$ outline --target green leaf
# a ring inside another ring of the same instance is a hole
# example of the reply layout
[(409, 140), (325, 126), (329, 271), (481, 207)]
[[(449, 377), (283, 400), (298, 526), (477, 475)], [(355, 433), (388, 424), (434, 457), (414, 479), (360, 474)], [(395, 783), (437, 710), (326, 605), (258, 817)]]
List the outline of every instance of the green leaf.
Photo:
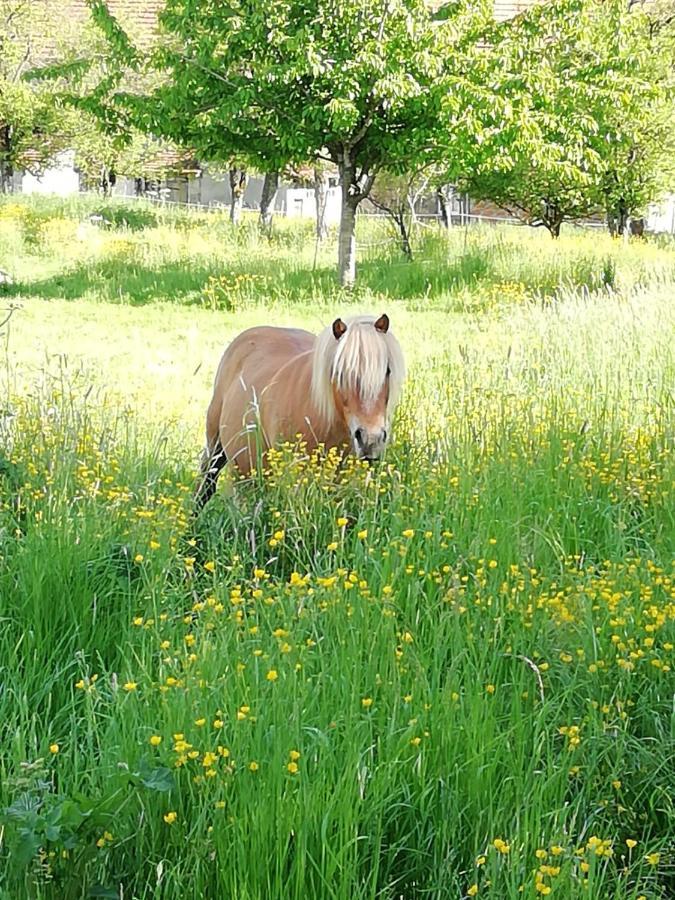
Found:
[(149, 790), (160, 792), (169, 792), (174, 788), (175, 784), (174, 774), (171, 770), (165, 767), (153, 767), (145, 758), (140, 764), (137, 776), (141, 784)]
[(18, 832), (18, 840), (13, 848), (11, 856), (18, 865), (25, 866), (29, 864), (35, 856), (41, 844), (41, 839), (31, 828), (21, 828)]

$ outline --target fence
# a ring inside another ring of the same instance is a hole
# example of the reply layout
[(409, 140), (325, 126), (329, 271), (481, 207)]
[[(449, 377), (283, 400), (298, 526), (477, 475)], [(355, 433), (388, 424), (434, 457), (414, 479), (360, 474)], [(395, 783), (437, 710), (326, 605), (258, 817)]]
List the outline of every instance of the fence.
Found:
[[(112, 197), (117, 200), (147, 202), (160, 206), (205, 212), (227, 212), (231, 208), (228, 202), (212, 201), (207, 204), (190, 201), (171, 200), (166, 196), (170, 189), (161, 189), (156, 191), (148, 191), (142, 194), (113, 194)], [(646, 231), (652, 233), (675, 234), (675, 196), (669, 196), (663, 201), (666, 208), (664, 213), (654, 206), (646, 219)], [(490, 223), (510, 225), (523, 225), (522, 221), (514, 216), (498, 216), (463, 211), (450, 213), (451, 227), (459, 227), (481, 223)], [(442, 217), (440, 213), (418, 213), (415, 218), (419, 224), (426, 225), (434, 223), (440, 224)], [(603, 220), (585, 219), (573, 223), (578, 227), (603, 230), (608, 227)], [(385, 221), (387, 217), (386, 213), (359, 210), (357, 214), (358, 218), (370, 218)], [(274, 209), (274, 215), (289, 218), (313, 218), (308, 216), (289, 215), (286, 209)], [(259, 205), (248, 205), (243, 208), (248, 212), (260, 212)], [(101, 195), (93, 191), (83, 192), (90, 196), (100, 198)]]

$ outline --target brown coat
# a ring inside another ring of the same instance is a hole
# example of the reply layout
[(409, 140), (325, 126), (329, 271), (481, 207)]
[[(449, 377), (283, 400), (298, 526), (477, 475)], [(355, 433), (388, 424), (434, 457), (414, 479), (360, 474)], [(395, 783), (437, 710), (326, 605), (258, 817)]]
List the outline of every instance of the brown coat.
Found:
[(337, 421), (327, 429), (313, 405), (311, 396), (312, 358), (316, 337), (305, 330), (262, 326), (249, 329), (238, 336), (227, 348), (217, 371), (213, 397), (207, 413), (207, 452), (213, 452), (219, 441), (228, 460), (234, 461), (242, 474), (248, 474), (256, 457), (255, 443), (256, 423), (259, 422), (264, 451), (279, 440), (290, 440), (300, 433), (311, 450), (321, 441), (328, 447), (349, 443), (349, 435), (343, 422)]

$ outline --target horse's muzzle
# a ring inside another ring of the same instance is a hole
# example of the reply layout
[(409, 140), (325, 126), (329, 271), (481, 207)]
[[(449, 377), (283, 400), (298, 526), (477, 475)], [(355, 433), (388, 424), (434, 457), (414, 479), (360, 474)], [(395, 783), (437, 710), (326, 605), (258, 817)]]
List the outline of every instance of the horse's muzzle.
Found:
[(383, 428), (371, 432), (362, 427), (354, 429), (353, 436), (353, 441), (355, 454), (358, 458), (363, 459), (371, 463), (378, 460), (383, 454), (386, 446), (387, 438), (387, 431)]

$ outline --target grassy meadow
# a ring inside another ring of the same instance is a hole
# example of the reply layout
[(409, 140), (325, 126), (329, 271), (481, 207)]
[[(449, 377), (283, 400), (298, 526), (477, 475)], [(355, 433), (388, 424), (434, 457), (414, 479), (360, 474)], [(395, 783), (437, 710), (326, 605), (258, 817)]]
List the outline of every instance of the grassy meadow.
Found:
[[(262, 238), (253, 219), (234, 232), (224, 216), (130, 204), (11, 198), (0, 202), (0, 265), (15, 281), (0, 288), (0, 382), (0, 897), (4, 900), (235, 898), (239, 900), (385, 900), (427, 898), (666, 900), (675, 896), (675, 456), (675, 245), (666, 241), (615, 242), (602, 233), (569, 230), (558, 240), (518, 227), (422, 230), (408, 264), (383, 224), (360, 220), (360, 284), (348, 295), (334, 284), (335, 235), (317, 253), (310, 223), (277, 221), (272, 238)], [(268, 471), (225, 490), (194, 520), (191, 504), (212, 380), (222, 349), (241, 329), (256, 324), (293, 324), (317, 331), (337, 316), (386, 310), (408, 360), (409, 373), (386, 461), (373, 468), (285, 445), (272, 455)]]

